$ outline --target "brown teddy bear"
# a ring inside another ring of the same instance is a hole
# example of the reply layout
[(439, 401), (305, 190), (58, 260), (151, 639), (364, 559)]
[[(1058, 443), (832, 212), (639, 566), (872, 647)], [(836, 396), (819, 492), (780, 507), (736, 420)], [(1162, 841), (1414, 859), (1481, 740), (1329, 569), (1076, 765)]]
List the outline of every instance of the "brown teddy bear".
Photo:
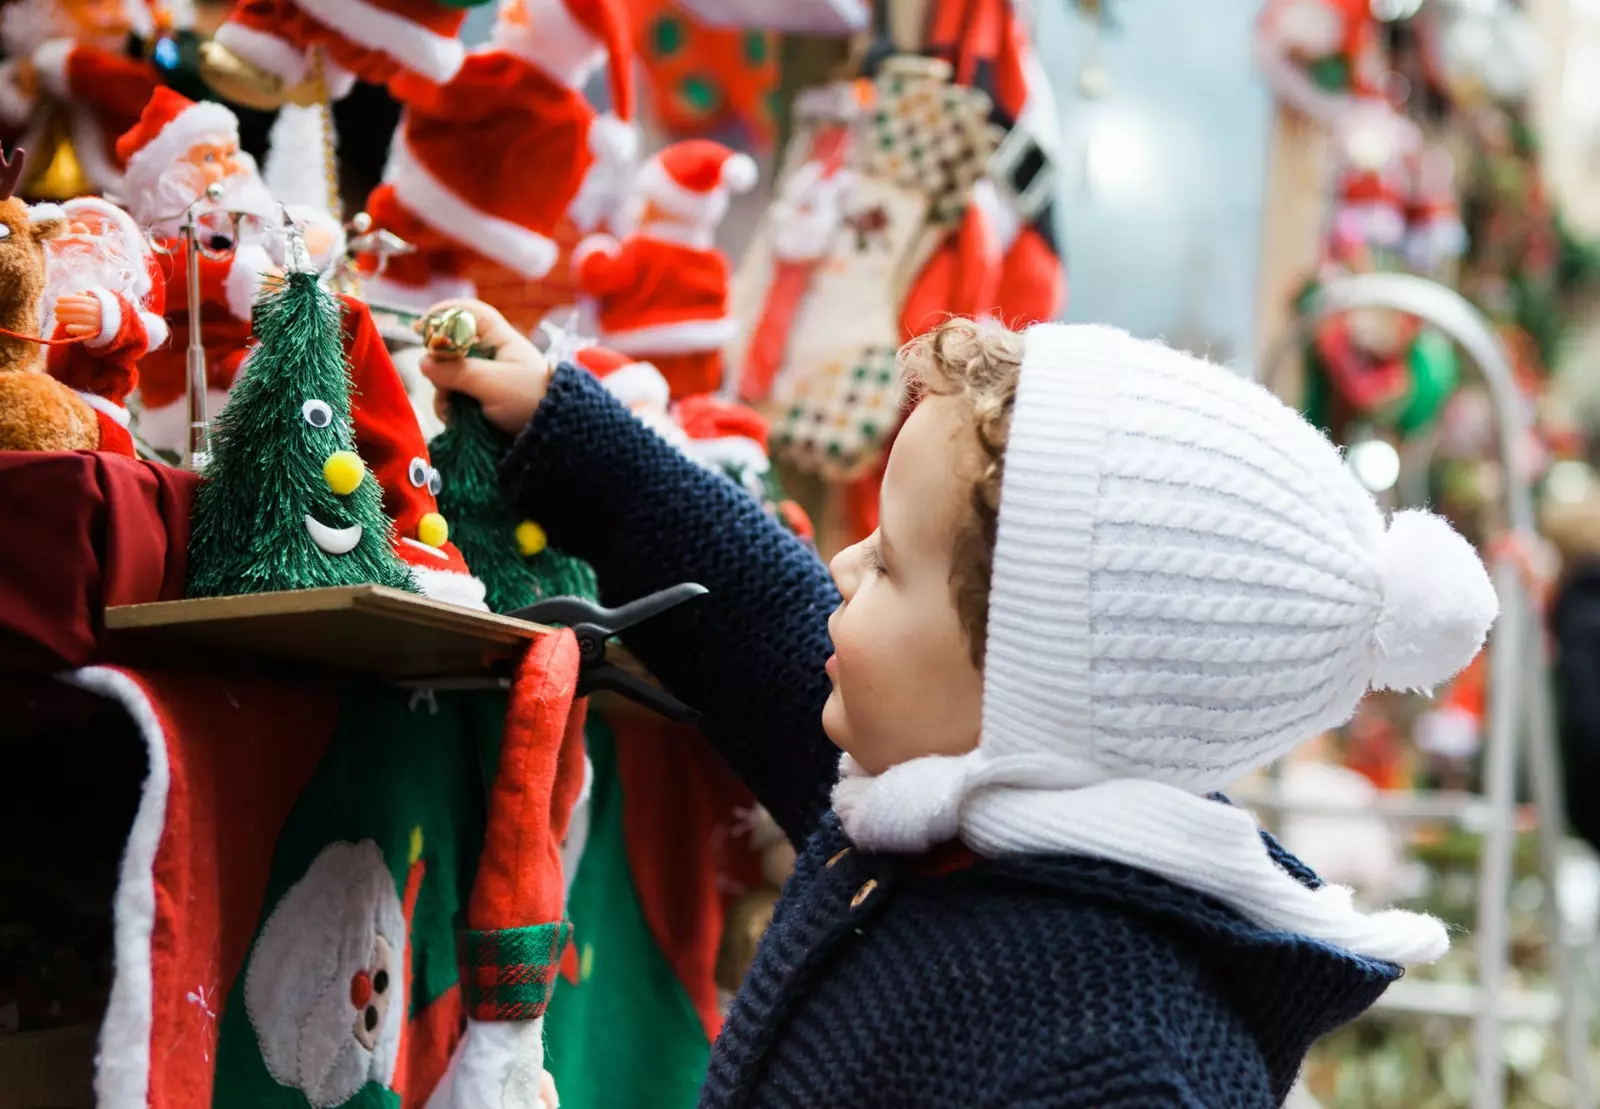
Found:
[(21, 174), (25, 153), (17, 148), (8, 159), (0, 150), (0, 450), (91, 450), (99, 447), (99, 425), (93, 411), (73, 390), (46, 373), (45, 347), (39, 342), (39, 301), (45, 285), (45, 241), (65, 231), (65, 220), (50, 208), (31, 209), (12, 193)]

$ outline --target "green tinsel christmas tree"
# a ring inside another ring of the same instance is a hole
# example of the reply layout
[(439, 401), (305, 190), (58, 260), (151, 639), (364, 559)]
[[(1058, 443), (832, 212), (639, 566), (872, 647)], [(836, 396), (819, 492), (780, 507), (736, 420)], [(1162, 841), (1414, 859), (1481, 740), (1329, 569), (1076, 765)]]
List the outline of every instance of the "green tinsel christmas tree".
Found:
[(295, 272), (266, 288), (254, 308), (256, 347), (228, 403), (212, 425), (212, 450), (194, 506), (189, 552), (188, 594), (192, 597), (243, 594), (375, 583), (416, 592), (410, 573), (391, 549), (391, 524), (382, 509), (382, 491), (354, 454), (349, 375), (344, 358), (340, 306), (310, 272)]
[(499, 484), (498, 462), (509, 445), (508, 439), (485, 419), (478, 401), (459, 393), (451, 397), (448, 427), (429, 443), (429, 454), (443, 481), (438, 500), (440, 510), (451, 522), (451, 536), (477, 577), (485, 584), (487, 606), (496, 613), (510, 612), (551, 596), (598, 597), (595, 575), (587, 563), (543, 545), (543, 531), (514, 513)]

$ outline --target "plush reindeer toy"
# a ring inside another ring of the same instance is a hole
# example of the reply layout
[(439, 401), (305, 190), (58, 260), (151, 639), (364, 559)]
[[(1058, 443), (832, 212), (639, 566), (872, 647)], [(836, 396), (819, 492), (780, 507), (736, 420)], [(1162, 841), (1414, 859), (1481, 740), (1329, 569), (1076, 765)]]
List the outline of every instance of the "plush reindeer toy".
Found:
[(91, 450), (99, 447), (100, 431), (94, 411), (71, 389), (46, 373), (46, 348), (39, 335), (41, 295), (46, 284), (44, 241), (65, 231), (65, 219), (55, 206), (30, 207), (12, 194), (21, 176), (25, 152), (18, 148), (8, 157), (0, 150), (0, 450)]

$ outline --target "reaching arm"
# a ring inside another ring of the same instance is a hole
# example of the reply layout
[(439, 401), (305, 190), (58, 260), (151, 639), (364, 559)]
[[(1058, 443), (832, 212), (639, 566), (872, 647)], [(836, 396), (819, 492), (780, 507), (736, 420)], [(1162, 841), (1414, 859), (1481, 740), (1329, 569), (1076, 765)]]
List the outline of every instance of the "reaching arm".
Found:
[(638, 421), (589, 374), (565, 364), (552, 376), (547, 394), (502, 466), (502, 474), (518, 506), (544, 528), (555, 546), (594, 565), (606, 605), (620, 604), (684, 581), (698, 581), (710, 593), (622, 635), (627, 645), (675, 695), (702, 712), (705, 733), (796, 844), (803, 841), (826, 809), (839, 755), (822, 732), (819, 715), (831, 687), (823, 668), (831, 649), (826, 620), (840, 600), (822, 563), (734, 483), (695, 464)]

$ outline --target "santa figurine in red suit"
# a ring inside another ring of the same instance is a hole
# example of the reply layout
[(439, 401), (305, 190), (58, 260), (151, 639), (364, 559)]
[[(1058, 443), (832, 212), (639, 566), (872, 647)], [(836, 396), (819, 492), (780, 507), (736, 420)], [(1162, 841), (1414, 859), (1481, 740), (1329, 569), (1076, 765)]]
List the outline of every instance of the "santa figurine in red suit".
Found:
[(125, 48), (130, 33), (149, 38), (155, 24), (149, 0), (11, 0), (0, 13), (0, 43), (8, 60), (0, 68), (0, 123), (13, 132), (15, 140), (29, 150), (48, 149), (43, 130), (51, 124), (52, 111), (63, 113), (76, 158), (85, 178), (81, 185), (98, 192), (115, 192), (120, 184), (124, 165), (115, 148), (116, 139), (132, 124), (162, 79), (151, 62), (129, 56)]
[[(458, 73), (442, 86), (409, 75), (394, 79), (389, 87), (405, 106), (384, 180), (366, 206), (376, 229), (388, 231), (415, 247), (412, 253), (391, 257), (365, 288), (369, 300), (392, 308), (419, 311), (443, 299), (475, 295), (468, 273), (486, 259), (532, 282), (545, 276), (556, 263), (560, 249), (553, 236), (591, 171), (604, 175), (632, 161), (637, 135), (630, 123), (633, 96), (630, 36), (620, 0), (509, 0), (499, 13), (489, 44), (470, 53)], [(598, 117), (582, 92), (590, 76), (608, 64), (613, 114)]]
[(138, 383), (138, 360), (166, 341), (169, 332), (162, 314), (164, 289), (143, 234), (128, 214), (97, 196), (72, 199), (62, 206), (69, 231), (45, 243), (47, 262), (41, 333), (54, 341), (47, 354), (48, 372), (77, 391), (96, 412), (101, 430), (100, 449), (134, 456), (126, 399)]
[(1258, 20), (1255, 46), (1256, 60), (1279, 102), (1324, 125), (1332, 125), (1358, 98), (1382, 94), (1386, 64), (1381, 26), (1373, 12), (1372, 0), (1268, 0)]
[(436, 499), (442, 479), (432, 464), (412, 403), (366, 303), (341, 294), (345, 353), (351, 370), (354, 432), (357, 452), (382, 487), (384, 509), (394, 523), (393, 538), (395, 553), (411, 570), (418, 587), (430, 598), (486, 611), (484, 583), (473, 575), (459, 549), (450, 541), (448, 523), (439, 512)]
[(756, 182), (756, 166), (750, 158), (712, 140), (696, 139), (672, 144), (644, 163), (634, 183), (632, 196), (616, 221), (621, 240), (605, 235), (589, 236), (574, 251), (573, 266), (579, 290), (592, 300), (601, 344), (653, 364), (668, 381), (674, 398), (716, 391), (722, 382), (722, 349), (735, 333), (735, 323), (728, 313), (729, 264), (713, 244), (714, 231), (727, 212), (730, 194), (747, 192)]
[[(281, 229), (284, 211), (267, 190), (253, 159), (239, 148), (238, 118), (226, 107), (213, 102), (195, 103), (163, 86), (150, 99), (138, 121), (117, 143), (126, 165), (122, 195), (133, 218), (155, 234), (160, 252), (159, 265), (167, 284), (165, 307), (172, 342), (148, 355), (141, 366), (139, 430), (150, 446), (179, 451), (187, 439), (186, 350), (189, 341), (188, 276), (185, 242), (179, 231), (193, 205), (205, 249), (200, 258), (200, 324), (207, 357), (208, 414), (219, 412), (236, 377), (248, 343), (252, 308), (262, 281), (281, 269), (285, 240)], [(337, 251), (337, 230), (315, 222), (303, 229), (306, 246), (320, 267)]]
[(449, 81), (461, 66), (466, 51), (457, 36), (468, 9), (489, 0), (239, 0), (206, 49), (203, 66), (207, 81), (238, 102), (260, 108), (274, 108), (295, 97), (315, 78), (312, 54), (320, 52), (324, 89), (334, 99), (342, 99), (358, 80), (381, 85), (404, 73), (438, 83)]

